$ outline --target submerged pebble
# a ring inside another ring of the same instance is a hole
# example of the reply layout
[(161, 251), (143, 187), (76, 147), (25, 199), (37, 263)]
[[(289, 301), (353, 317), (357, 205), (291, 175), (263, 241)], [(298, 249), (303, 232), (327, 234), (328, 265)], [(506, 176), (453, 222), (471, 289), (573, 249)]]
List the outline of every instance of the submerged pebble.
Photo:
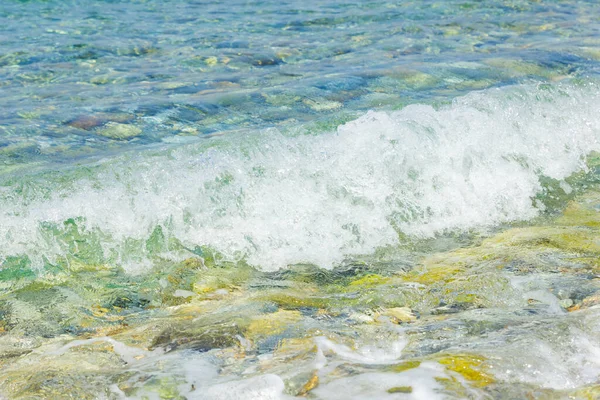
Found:
[(139, 127), (133, 125), (125, 124), (114, 122), (109, 122), (95, 132), (98, 134), (112, 139), (121, 140), (127, 140), (135, 137), (141, 135), (142, 131)]

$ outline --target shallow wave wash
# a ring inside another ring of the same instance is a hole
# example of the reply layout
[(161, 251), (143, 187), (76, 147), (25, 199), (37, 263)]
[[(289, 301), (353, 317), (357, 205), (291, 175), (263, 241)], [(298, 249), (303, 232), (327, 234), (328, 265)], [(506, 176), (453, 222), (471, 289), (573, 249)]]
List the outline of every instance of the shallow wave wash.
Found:
[[(600, 148), (600, 91), (595, 81), (578, 84), (551, 84), (524, 85), (474, 92), (441, 106), (411, 105), (395, 112), (371, 112), (330, 132), (283, 134), (275, 129), (216, 137), (197, 144), (146, 149), (85, 166), (6, 181), (0, 191), (0, 256), (27, 255), (39, 265), (75, 251), (64, 233), (70, 220), (80, 232), (93, 236), (95, 259), (120, 263), (133, 270), (142, 268), (149, 252), (147, 242), (154, 235), (162, 235), (165, 244), (158, 251), (166, 257), (185, 258), (195, 247), (208, 246), (233, 259), (243, 259), (257, 267), (273, 269), (296, 263), (311, 263), (324, 267), (334, 266), (350, 255), (370, 253), (382, 246), (395, 245), (409, 237), (430, 237), (444, 232), (477, 229), (534, 217), (545, 209), (545, 198), (558, 195), (545, 192), (542, 179), (561, 180), (586, 167), (585, 156)], [(566, 182), (559, 183), (565, 195), (572, 190)]]

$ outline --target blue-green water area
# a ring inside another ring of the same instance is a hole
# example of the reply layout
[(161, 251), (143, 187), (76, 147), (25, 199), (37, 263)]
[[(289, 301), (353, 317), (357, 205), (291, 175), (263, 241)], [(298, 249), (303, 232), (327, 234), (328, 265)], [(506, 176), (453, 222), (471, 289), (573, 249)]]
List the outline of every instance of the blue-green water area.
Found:
[(0, 399), (204, 399), (208, 400), (371, 399), (595, 399), (600, 397), (600, 7), (596, 1), (526, 0), (316, 1), (3, 0), (0, 7)]

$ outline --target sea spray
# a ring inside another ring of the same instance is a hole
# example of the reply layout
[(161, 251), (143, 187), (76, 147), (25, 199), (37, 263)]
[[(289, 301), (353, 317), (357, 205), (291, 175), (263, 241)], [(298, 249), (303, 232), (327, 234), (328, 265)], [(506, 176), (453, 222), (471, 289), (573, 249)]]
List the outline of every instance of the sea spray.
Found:
[(93, 262), (113, 262), (140, 271), (153, 254), (182, 259), (190, 256), (197, 247), (209, 246), (232, 260), (242, 259), (260, 268), (273, 269), (303, 262), (330, 268), (351, 255), (370, 253), (379, 247), (398, 244), (405, 237), (430, 237), (447, 231), (463, 231), (532, 218), (545, 208), (541, 179), (561, 180), (586, 167), (585, 156), (600, 148), (600, 93), (595, 81), (579, 84), (532, 84), (474, 92), (437, 108), (426, 105), (412, 105), (395, 112), (371, 112), (334, 130), (315, 135), (283, 134), (275, 129), (227, 135), (184, 146), (149, 149), (126, 154), (91, 165), (4, 181), (0, 197), (0, 257), (24, 255), (38, 266), (45, 260), (76, 256), (84, 251)]

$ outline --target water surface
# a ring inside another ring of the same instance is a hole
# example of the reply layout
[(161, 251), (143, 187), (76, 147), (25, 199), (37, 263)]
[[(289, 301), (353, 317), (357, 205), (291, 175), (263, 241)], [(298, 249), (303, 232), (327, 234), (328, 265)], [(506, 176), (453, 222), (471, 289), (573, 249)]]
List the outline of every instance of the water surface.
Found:
[(600, 53), (600, 8), (595, 1), (518, 1), (282, 2), (104, 1), (50, 0), (46, 1), (5, 1), (0, 8), (0, 285), (0, 395), (9, 398), (91, 398), (286, 399), (299, 396), (312, 399), (593, 398), (599, 397), (599, 249)]

